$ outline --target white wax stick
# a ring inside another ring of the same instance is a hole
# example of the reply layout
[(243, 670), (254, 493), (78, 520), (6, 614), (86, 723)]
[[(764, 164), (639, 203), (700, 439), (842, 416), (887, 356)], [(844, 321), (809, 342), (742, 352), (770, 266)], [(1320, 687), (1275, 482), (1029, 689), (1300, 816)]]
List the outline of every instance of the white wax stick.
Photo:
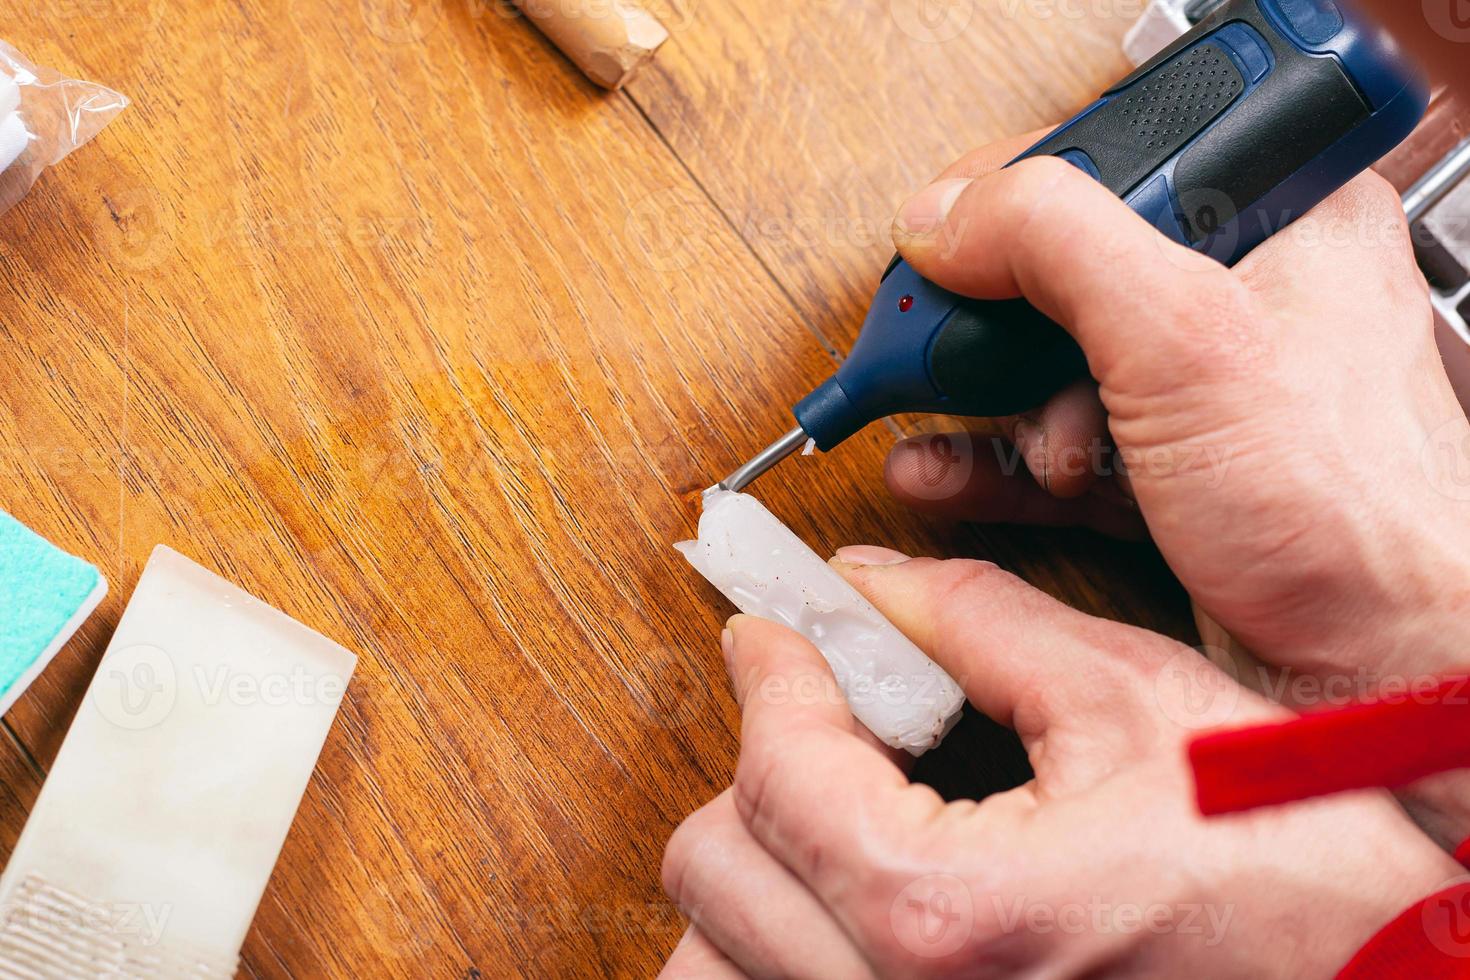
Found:
[(19, 108), (21, 97), (20, 88), (13, 78), (0, 73), (0, 117), (8, 116)]
[(828, 661), (855, 717), (886, 744), (919, 755), (938, 743), (959, 718), (965, 700), (961, 688), (822, 559), (751, 496), (718, 491), (706, 496), (697, 540), (676, 545), (694, 567), (743, 612), (790, 626), (811, 641)]
[(355, 665), (354, 655), (167, 548), (159, 547), (149, 562), (0, 880), (0, 975), (59, 977), (81, 975), (230, 977), (236, 969), (239, 951)]
[(14, 163), (27, 148), (30, 140), (30, 135), (22, 117), (18, 112), (14, 112), (0, 121), (0, 171), (7, 169)]

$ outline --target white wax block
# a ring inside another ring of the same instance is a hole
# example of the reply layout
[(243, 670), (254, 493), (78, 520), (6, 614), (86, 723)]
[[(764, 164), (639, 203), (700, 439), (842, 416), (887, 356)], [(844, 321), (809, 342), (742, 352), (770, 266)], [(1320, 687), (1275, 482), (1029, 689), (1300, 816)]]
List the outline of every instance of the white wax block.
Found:
[(961, 688), (836, 572), (752, 496), (716, 491), (705, 498), (698, 540), (676, 545), (691, 564), (744, 613), (781, 623), (794, 629), (813, 643), (828, 661), (855, 717), (886, 744), (918, 755), (937, 744), (957, 721), (965, 702)]
[(30, 140), (30, 134), (21, 115), (16, 111), (0, 121), (0, 171), (4, 171), (12, 165), (26, 149)]
[(233, 976), (245, 936), (357, 661), (354, 655), (167, 548), (155, 549), (88, 691), (0, 882), (0, 976), (150, 975)]
[(0, 117), (8, 116), (19, 108), (21, 97), (20, 89), (14, 79), (0, 73)]

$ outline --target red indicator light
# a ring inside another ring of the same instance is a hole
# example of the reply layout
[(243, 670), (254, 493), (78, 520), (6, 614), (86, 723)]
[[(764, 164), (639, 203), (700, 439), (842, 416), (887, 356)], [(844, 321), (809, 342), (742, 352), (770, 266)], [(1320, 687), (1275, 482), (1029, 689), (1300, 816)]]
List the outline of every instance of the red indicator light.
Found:
[(900, 312), (906, 313), (910, 311), (914, 304), (914, 297), (911, 295), (905, 295), (900, 300), (898, 306)]

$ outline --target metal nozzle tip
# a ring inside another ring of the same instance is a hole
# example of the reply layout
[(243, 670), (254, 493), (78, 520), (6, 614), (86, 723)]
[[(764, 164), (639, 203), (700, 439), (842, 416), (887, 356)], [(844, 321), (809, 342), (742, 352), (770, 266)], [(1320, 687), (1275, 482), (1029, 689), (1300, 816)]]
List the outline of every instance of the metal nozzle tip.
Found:
[(762, 475), (804, 446), (809, 439), (808, 434), (800, 427), (796, 427), (711, 489), (706, 494), (722, 491), (741, 492)]

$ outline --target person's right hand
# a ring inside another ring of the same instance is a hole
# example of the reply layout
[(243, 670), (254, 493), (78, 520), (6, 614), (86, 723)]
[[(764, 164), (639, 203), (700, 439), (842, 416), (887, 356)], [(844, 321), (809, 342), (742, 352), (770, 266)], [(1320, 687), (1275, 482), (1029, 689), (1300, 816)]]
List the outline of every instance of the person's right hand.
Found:
[[(926, 436), (899, 446), (889, 460), (888, 481), (897, 496), (920, 509), (960, 519), (1088, 523), (1115, 530), (1140, 516), (1171, 566), (1203, 610), (1268, 663), (1323, 680), (1352, 683), (1346, 695), (1369, 696), (1380, 684), (1470, 665), (1470, 428), (1439, 362), (1425, 282), (1415, 265), (1400, 200), (1380, 177), (1365, 175), (1230, 269), (1168, 241), (1100, 185), (1063, 161), (1042, 158), (990, 173), (1019, 146), (980, 150), (905, 204), (894, 232), (901, 253), (919, 272), (950, 290), (981, 298), (1025, 297), (1073, 333), (1085, 350), (1096, 385), (1081, 382), (1012, 427), (1030, 473), (1005, 473), (1005, 456), (991, 451), (988, 439), (972, 436), (973, 463), (936, 474)], [(1098, 479), (1096, 444), (1110, 436), (1127, 467), (1126, 480)]]

